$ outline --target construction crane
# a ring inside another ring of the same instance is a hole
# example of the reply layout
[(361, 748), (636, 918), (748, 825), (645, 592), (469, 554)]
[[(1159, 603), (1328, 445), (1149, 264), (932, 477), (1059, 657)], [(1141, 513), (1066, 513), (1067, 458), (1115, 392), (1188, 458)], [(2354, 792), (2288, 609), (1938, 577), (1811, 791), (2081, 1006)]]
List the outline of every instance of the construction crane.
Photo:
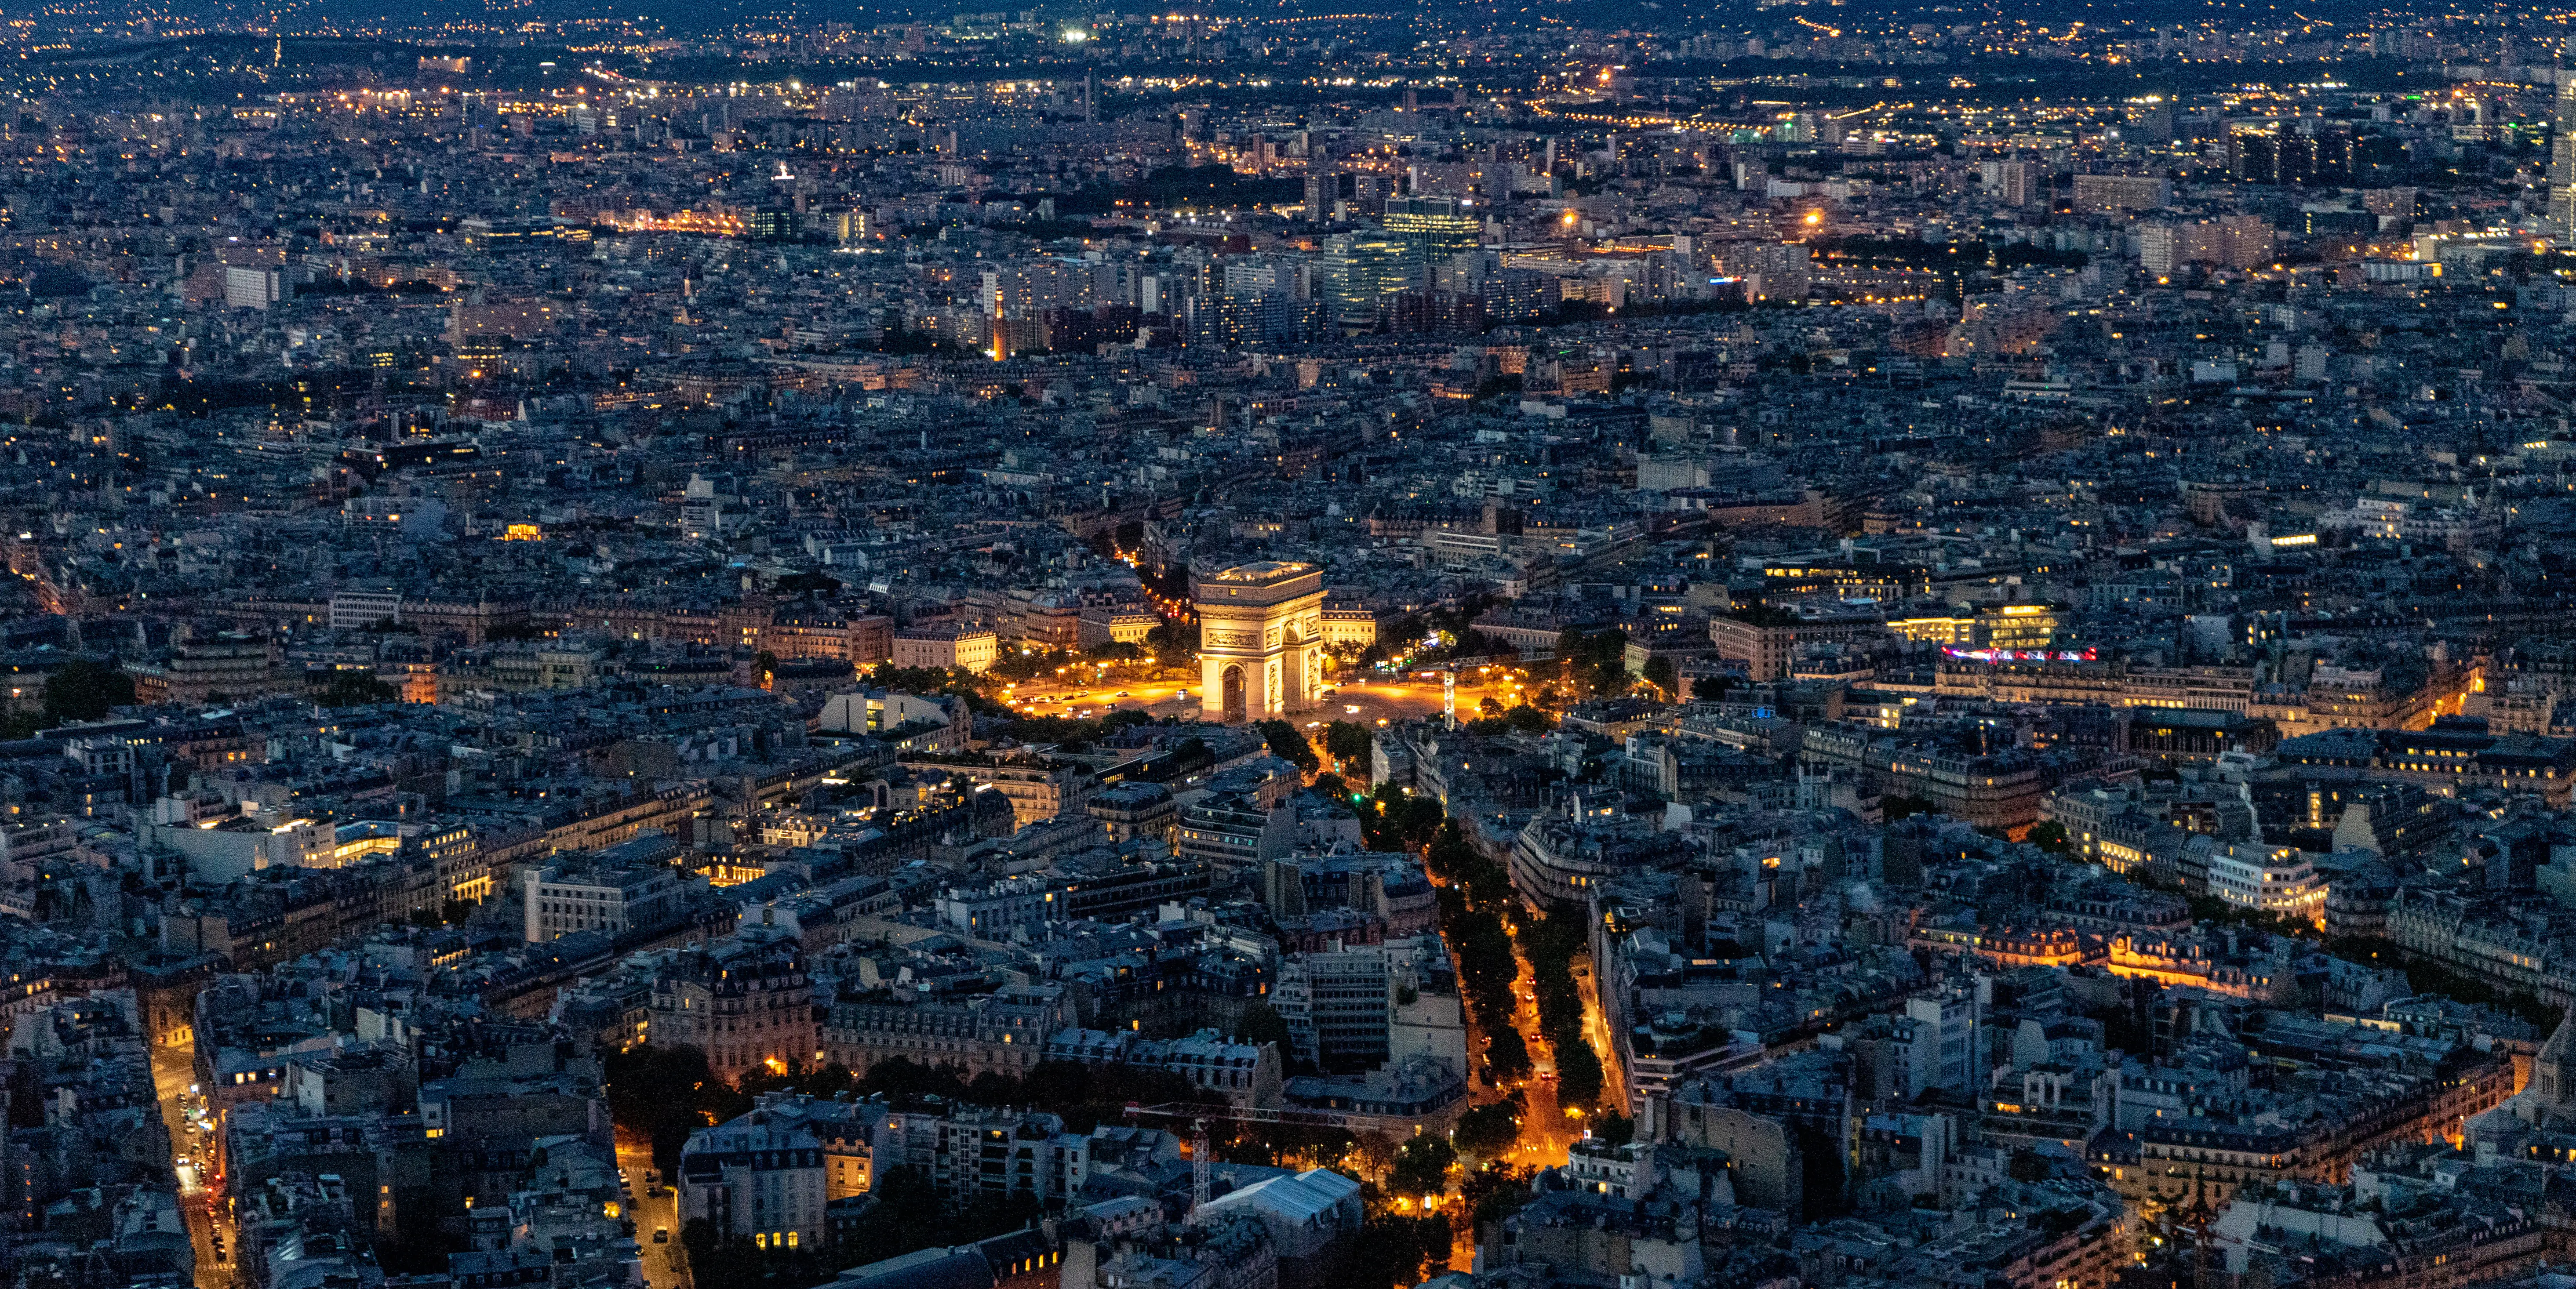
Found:
[(1343, 1112), (1299, 1109), (1267, 1109), (1191, 1103), (1165, 1103), (1151, 1107), (1132, 1102), (1124, 1107), (1123, 1116), (1131, 1120), (1144, 1119), (1187, 1120), (1195, 1122), (1218, 1121), (1322, 1127), (1349, 1130), (1353, 1129), (1352, 1117)]
[(1344, 1112), (1303, 1109), (1263, 1109), (1219, 1104), (1167, 1103), (1151, 1106), (1129, 1101), (1121, 1113), (1132, 1123), (1145, 1120), (1189, 1121), (1190, 1127), (1189, 1146), (1193, 1169), (1191, 1201), (1187, 1220), (1195, 1225), (1211, 1197), (1215, 1159), (1209, 1136), (1210, 1121), (1328, 1128), (1347, 1132), (1358, 1129), (1351, 1116)]
[(1148, 1117), (1191, 1118), (1190, 1154), (1192, 1163), (1192, 1187), (1188, 1216), (1193, 1223), (1199, 1220), (1199, 1214), (1211, 1197), (1213, 1178), (1213, 1151), (1208, 1132), (1208, 1112), (1217, 1108), (1176, 1104), (1147, 1108), (1138, 1103), (1129, 1103), (1123, 1112), (1131, 1120)]
[(1188, 1220), (1196, 1222), (1212, 1195), (1214, 1157), (1207, 1127), (1211, 1119), (1250, 1123), (1290, 1124), (1339, 1128), (1346, 1126), (1342, 1117), (1330, 1112), (1295, 1110), (1277, 1110), (1183, 1103), (1168, 1103), (1150, 1107), (1131, 1102), (1123, 1110), (1124, 1117), (1132, 1121), (1147, 1119), (1187, 1120), (1191, 1123), (1190, 1150), (1192, 1165), (1192, 1188)]
[(1207, 1130), (1206, 1118), (1202, 1117), (1194, 1120), (1191, 1142), (1193, 1177), (1189, 1220), (1194, 1223), (1198, 1222), (1211, 1196), (1213, 1172), (1213, 1153)]

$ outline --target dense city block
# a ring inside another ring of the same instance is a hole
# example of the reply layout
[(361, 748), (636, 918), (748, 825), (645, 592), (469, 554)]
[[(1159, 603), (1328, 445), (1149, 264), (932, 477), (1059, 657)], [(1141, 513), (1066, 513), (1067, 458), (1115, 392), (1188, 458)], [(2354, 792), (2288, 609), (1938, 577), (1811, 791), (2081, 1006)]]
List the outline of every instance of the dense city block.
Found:
[(2576, 1275), (2576, 62), (2560, 10), (1813, 2), (1096, 11), (510, 0), (72, 0), (0, 16), (0, 1236), (0, 1289), (2568, 1289)]

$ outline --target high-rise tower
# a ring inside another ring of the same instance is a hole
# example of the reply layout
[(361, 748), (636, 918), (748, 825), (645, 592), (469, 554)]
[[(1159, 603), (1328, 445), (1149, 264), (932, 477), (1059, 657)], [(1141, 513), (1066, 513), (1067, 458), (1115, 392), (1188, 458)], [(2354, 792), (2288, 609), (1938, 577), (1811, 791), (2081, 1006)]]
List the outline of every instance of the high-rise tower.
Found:
[(2576, 229), (2576, 76), (2563, 66), (2560, 71), (2553, 126), (2552, 155), (2548, 178), (2547, 215), (2563, 235)]

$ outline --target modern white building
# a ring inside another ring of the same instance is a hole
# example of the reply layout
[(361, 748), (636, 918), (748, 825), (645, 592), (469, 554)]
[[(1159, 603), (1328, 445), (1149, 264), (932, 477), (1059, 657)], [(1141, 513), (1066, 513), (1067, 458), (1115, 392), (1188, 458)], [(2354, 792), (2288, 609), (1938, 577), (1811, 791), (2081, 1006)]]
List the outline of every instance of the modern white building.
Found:
[(1974, 994), (1955, 988), (1941, 995), (1908, 999), (1901, 1029), (1909, 1038), (1904, 1050), (1905, 1084), (1909, 1096), (1917, 1096), (1936, 1087), (1969, 1093), (1985, 1086), (1985, 1071), (1978, 1062), (1984, 1047), (1978, 1035), (1980, 1007)]
[(264, 309), (293, 297), (293, 284), (281, 269), (250, 266), (228, 266), (225, 270), (226, 305), (230, 308)]
[(899, 751), (964, 751), (973, 720), (962, 699), (952, 696), (922, 696), (883, 690), (858, 690), (829, 697), (819, 717), (819, 728), (825, 732), (882, 735), (909, 729), (914, 732), (894, 741)]
[(335, 592), (329, 603), (329, 626), (335, 630), (363, 630), (382, 622), (399, 622), (401, 618), (402, 598), (398, 593), (387, 591), (348, 591)]
[(2318, 921), (2322, 916), (2328, 888), (2304, 853), (2293, 848), (2232, 844), (2213, 849), (2208, 865), (2209, 892), (2229, 903), (2307, 921)]
[(548, 941), (581, 931), (606, 930), (614, 934), (662, 924), (679, 913), (681, 894), (674, 871), (661, 867), (578, 870), (558, 864), (528, 870), (524, 891), (525, 918), (524, 937), (529, 942)]
[(960, 1206), (1018, 1195), (1034, 1199), (1052, 1208), (1067, 1203), (1080, 1193), (1091, 1172), (1091, 1137), (1065, 1132), (1061, 1118), (1050, 1113), (958, 1105), (947, 1114), (889, 1113), (873, 1133), (873, 1161), (879, 1177), (896, 1168), (914, 1169), (949, 1204)]

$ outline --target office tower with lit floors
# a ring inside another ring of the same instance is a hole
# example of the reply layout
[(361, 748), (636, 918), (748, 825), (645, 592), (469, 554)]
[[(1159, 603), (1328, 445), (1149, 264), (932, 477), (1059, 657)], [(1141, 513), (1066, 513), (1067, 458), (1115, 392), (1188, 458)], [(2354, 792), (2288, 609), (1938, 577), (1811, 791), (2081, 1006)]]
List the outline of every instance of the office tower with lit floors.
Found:
[(1481, 242), (1482, 222), (1463, 201), (1452, 197), (1417, 197), (1390, 198), (1385, 207), (1381, 225), (1390, 237), (1408, 246), (1410, 262), (1418, 267), (1441, 264), (1457, 253), (1475, 248)]
[(2557, 90), (2548, 184), (2547, 216), (2562, 235), (2576, 229), (2576, 76), (2570, 76), (2562, 66)]

